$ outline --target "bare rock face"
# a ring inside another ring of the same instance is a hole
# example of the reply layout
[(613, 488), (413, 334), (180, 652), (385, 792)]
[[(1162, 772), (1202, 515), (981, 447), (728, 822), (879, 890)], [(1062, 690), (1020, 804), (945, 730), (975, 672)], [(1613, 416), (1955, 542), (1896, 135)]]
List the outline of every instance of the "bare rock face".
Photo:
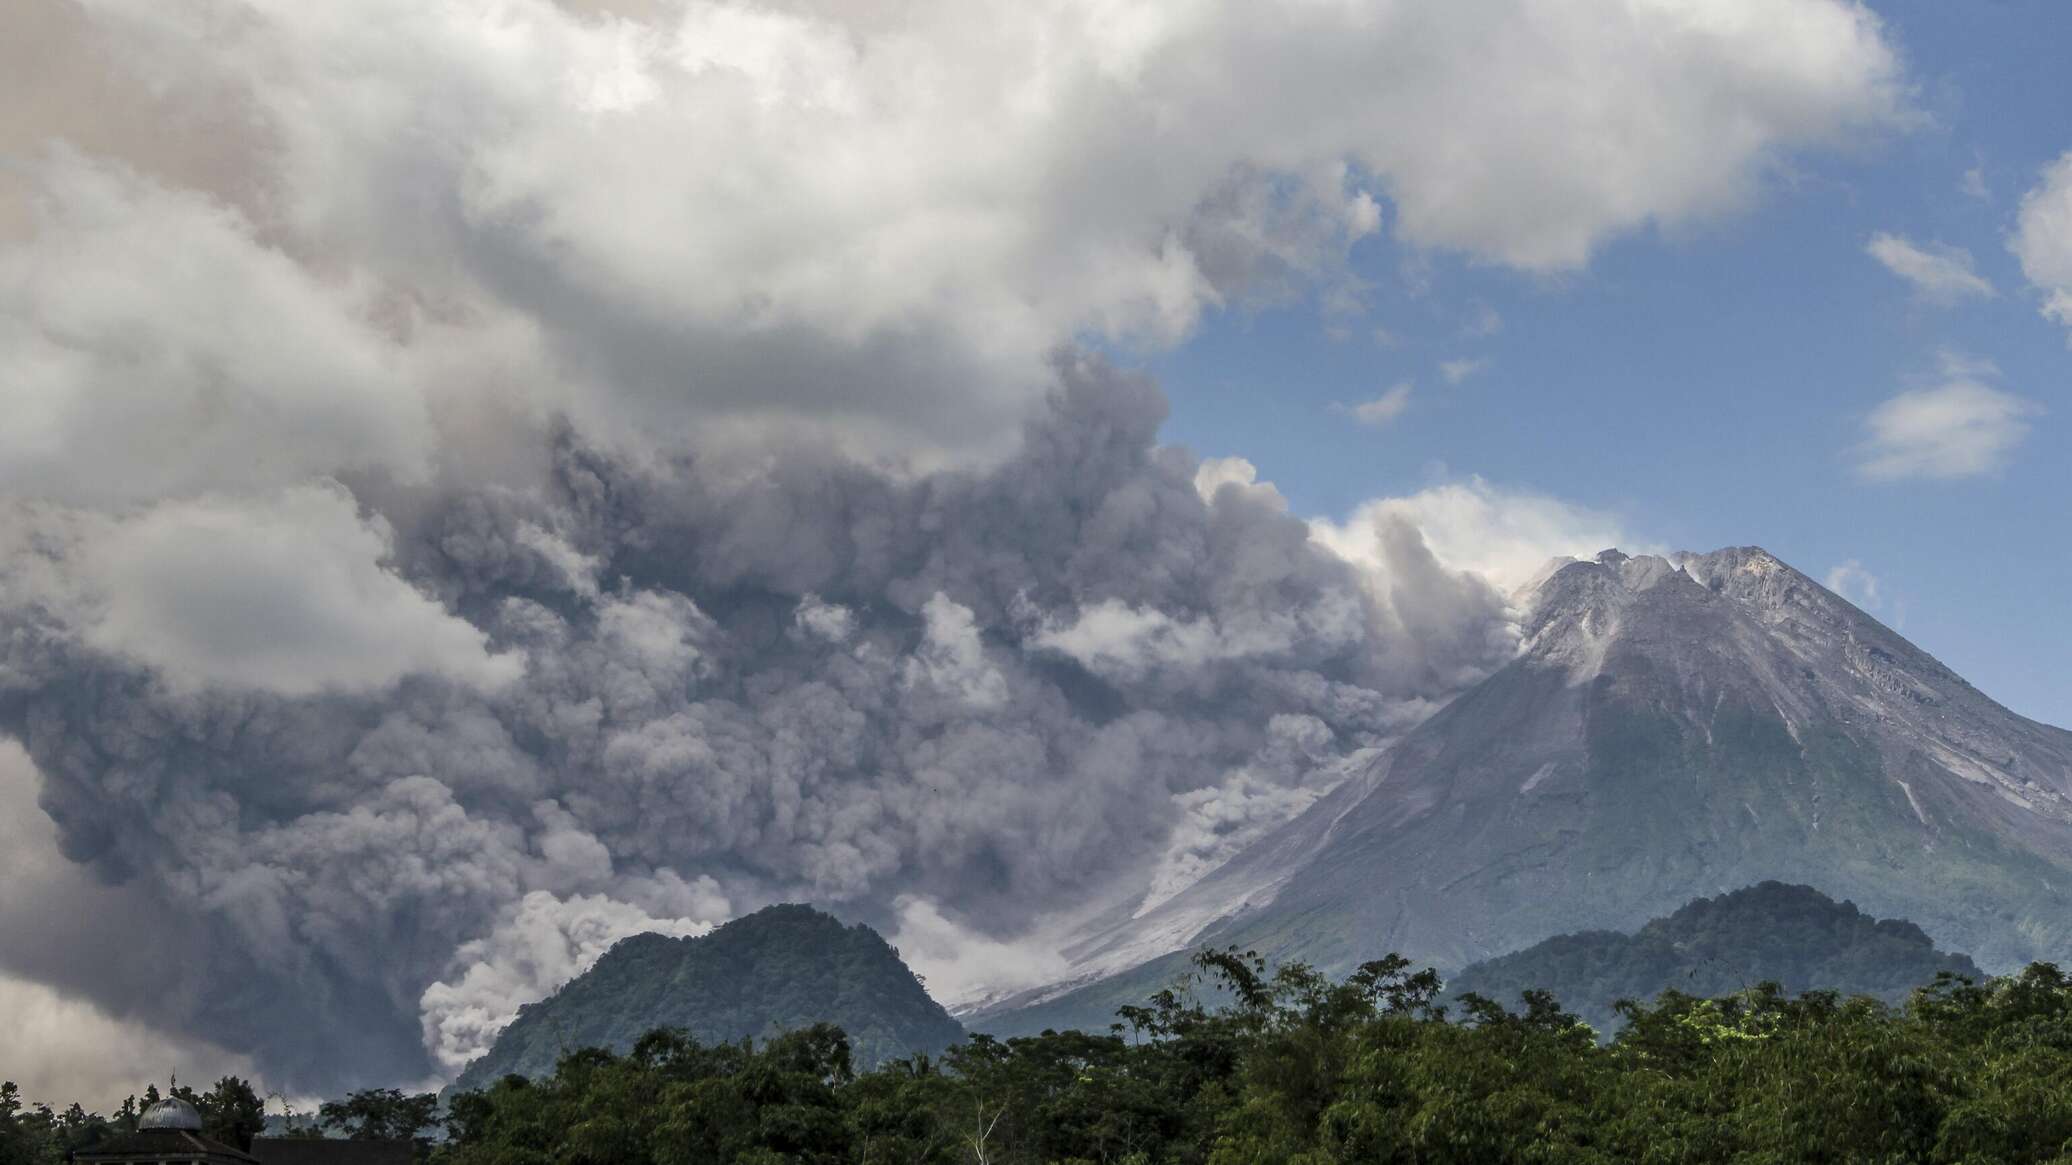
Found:
[[(1967, 951), (1991, 972), (2039, 959), (2072, 960), (2072, 734), (2014, 715), (1876, 620), (1764, 551), (1750, 547), (1666, 558), (1606, 552), (1593, 561), (1557, 562), (1520, 597), (1526, 643), (1519, 657), (1435, 715), (1295, 820), (1134, 924), (1188, 935), (1186, 946), (1236, 944), (1339, 971), (1391, 950), (1451, 970), (1570, 931), (1631, 930), (1692, 900), (1771, 880), (1800, 884), (1918, 924), (1942, 947)], [(1073, 992), (1088, 1005), (1141, 977), (1127, 975)], [(1046, 1001), (1051, 1020), (1067, 1018), (1073, 998)]]

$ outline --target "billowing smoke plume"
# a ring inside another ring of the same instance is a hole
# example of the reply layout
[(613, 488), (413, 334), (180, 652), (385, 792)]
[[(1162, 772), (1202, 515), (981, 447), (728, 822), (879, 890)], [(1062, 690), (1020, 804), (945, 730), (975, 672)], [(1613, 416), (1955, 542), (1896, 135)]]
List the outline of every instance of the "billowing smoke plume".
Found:
[[(1576, 269), (1608, 237), (1712, 214), (1748, 196), (1777, 157), (1895, 120), (1899, 69), (1874, 16), (1844, 0), (1658, 6), (1471, 0), (1436, 6), (647, 0), (23, 0), (0, 47), (0, 110), (0, 691), (0, 731), (27, 746), (65, 854), (106, 881), (68, 934), (59, 908), (0, 916), (0, 969), (86, 996), (111, 1014), (250, 1054), (278, 1088), (405, 1080), (456, 1067), (512, 1013), (634, 930), (690, 932), (774, 898), (805, 897), (908, 928), (939, 965), (995, 966), (1029, 929), (1084, 908), (1130, 908), (1175, 892), (1512, 651), (1502, 599), (1464, 566), (1515, 568), (1540, 545), (1531, 529), (1598, 530), (1558, 510), (1489, 520), (1500, 493), (1479, 484), (1312, 530), (1244, 465), (1157, 446), (1160, 392), (1083, 354), (1090, 346), (1171, 344), (1218, 307), (1311, 296), (1342, 317), (1363, 310), (1346, 249), (1374, 236), (1534, 271)], [(1503, 533), (1495, 552), (1428, 544), (1412, 522), (1450, 513)]]
[[(146, 885), (166, 909), (207, 932), (205, 963), (170, 969), (191, 1023), (301, 1079), (320, 1080), (341, 1046), (356, 1072), (421, 1075), (421, 1034), (447, 1069), (479, 1049), (499, 1021), (625, 932), (685, 929), (779, 897), (871, 906), (916, 894), (1009, 936), (1038, 916), (1132, 879), (1151, 894), (1212, 864), (1214, 840), (1298, 809), (1346, 755), (1381, 743), (1512, 650), (1503, 604), (1489, 585), (1439, 566), (1407, 523), (1392, 528), (1380, 569), (1357, 567), (1317, 546), (1269, 487), (1226, 481), (1204, 494), (1191, 456), (1153, 443), (1164, 405), (1150, 385), (1071, 360), (1052, 405), (1000, 466), (906, 478), (800, 448), (741, 478), (689, 457), (643, 469), (597, 455), (565, 433), (554, 447), (552, 486), (536, 494), (372, 484), (295, 492), (268, 547), (297, 560), (322, 554), (303, 534), (336, 520), (384, 542), (388, 581), (356, 579), (335, 564), (237, 561), (213, 543), (208, 504), (110, 519), (90, 538), (54, 514), (32, 515), (10, 557), (17, 592), (93, 596), (6, 611), (4, 724), (35, 757), (69, 856)], [(349, 646), (388, 637), (307, 624), (356, 603), (402, 632), (378, 667)], [(190, 594), (189, 564), (250, 573), (231, 604)], [(195, 660), (206, 643), (244, 663)]]

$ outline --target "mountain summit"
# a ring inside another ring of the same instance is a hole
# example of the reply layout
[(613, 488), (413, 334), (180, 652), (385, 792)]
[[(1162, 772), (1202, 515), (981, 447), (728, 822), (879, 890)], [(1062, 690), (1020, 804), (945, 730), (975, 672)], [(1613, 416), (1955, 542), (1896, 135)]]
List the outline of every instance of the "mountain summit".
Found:
[[(1968, 950), (1989, 970), (2072, 955), (2072, 734), (2016, 716), (1867, 614), (1757, 547), (1663, 557), (1604, 552), (1594, 560), (1558, 560), (1518, 597), (1525, 643), (1518, 657), (1413, 730), (1306, 812), (1132, 924), (1174, 947), (1232, 943), (1338, 970), (1389, 951), (1452, 969), (1574, 930), (1630, 930), (1691, 900), (1771, 880), (1805, 884), (1881, 915), (1909, 918), (1947, 948)], [(1122, 933), (1094, 936), (1073, 952), (1093, 980), (1157, 954)], [(1142, 972), (1043, 1001), (1044, 1022), (1084, 1020), (1117, 989), (1140, 990)]]
[(893, 948), (866, 925), (846, 926), (828, 914), (804, 905), (781, 904), (750, 913), (697, 938), (644, 934), (621, 940), (591, 967), (546, 999), (524, 1007), (489, 1050), (466, 1068), (453, 1086), (458, 1092), (487, 1087), (507, 1074), (545, 1077), (565, 1052), (590, 1046), (627, 1052), (642, 1034), (659, 1027), (681, 1028), (705, 1043), (762, 1040), (825, 1021), (844, 1028), (859, 1069), (918, 1052), (936, 1053), (964, 1038), (963, 1029), (930, 997)]
[(1899, 919), (1874, 919), (1849, 902), (1836, 902), (1809, 887), (1767, 882), (1728, 894), (1697, 900), (1631, 934), (1598, 931), (1556, 936), (1531, 947), (1468, 967), (1445, 984), (1449, 996), (1472, 992), (1513, 1006), (1526, 989), (1544, 989), (1607, 1037), (1624, 1024), (1613, 1005), (1622, 998), (1648, 1002), (1669, 988), (1698, 998), (1730, 995), (1766, 981), (1777, 982), (1787, 994), (1829, 989), (1847, 996), (1868, 995), (1896, 1005), (1944, 972), (1979, 981), (1984, 973), (1966, 956), (1939, 950), (1917, 926)]

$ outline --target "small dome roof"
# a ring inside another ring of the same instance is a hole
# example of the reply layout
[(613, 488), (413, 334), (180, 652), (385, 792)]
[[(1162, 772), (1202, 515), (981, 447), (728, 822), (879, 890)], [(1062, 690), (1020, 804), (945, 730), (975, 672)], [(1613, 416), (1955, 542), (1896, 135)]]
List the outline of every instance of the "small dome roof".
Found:
[(197, 1109), (190, 1103), (177, 1097), (169, 1097), (148, 1107), (139, 1118), (139, 1129), (167, 1129), (193, 1131), (200, 1131), (203, 1126), (201, 1117)]

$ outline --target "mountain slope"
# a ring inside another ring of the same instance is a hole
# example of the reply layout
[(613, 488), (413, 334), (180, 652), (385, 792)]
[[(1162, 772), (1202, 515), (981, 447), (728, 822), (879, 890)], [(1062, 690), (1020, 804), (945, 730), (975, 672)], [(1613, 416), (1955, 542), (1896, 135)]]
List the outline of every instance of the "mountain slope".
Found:
[[(1302, 815), (1132, 924), (1191, 945), (1234, 944), (1340, 971), (1390, 950), (1451, 970), (1567, 931), (1635, 928), (1689, 900), (1770, 879), (1801, 883), (1917, 923), (1948, 948), (1968, 950), (1991, 970), (2072, 954), (2072, 733), (2029, 721), (1999, 706), (1918, 648), (1760, 548), (1738, 548), (1672, 560), (1608, 553), (1553, 568), (1522, 602), (1525, 645), (1520, 656), (1433, 716)], [(980, 1030), (1020, 1030), (1016, 1015), (1035, 1006), (1054, 1019), (1087, 1011), (1117, 988), (1100, 982), (1161, 952), (1133, 950), (1125, 967), (1102, 960), (1128, 943), (1120, 930), (1077, 947), (1089, 984), (1012, 999), (972, 1022)]]
[(839, 1024), (850, 1037), (853, 1059), (859, 1069), (916, 1052), (936, 1052), (964, 1038), (963, 1028), (931, 999), (894, 950), (868, 926), (845, 927), (833, 917), (803, 905), (778, 905), (747, 915), (698, 938), (673, 938), (649, 933), (620, 941), (591, 968), (546, 999), (523, 1008), (486, 1054), (470, 1064), (453, 1085), (458, 1091), (484, 1087), (509, 1073), (536, 1076), (549, 1072), (564, 1051), (593, 1045), (623, 1051), (655, 1027), (680, 1027), (706, 1043), (772, 1036), (823, 1021)]
[(1791, 994), (1812, 990), (1831, 990), (1898, 1003), (1944, 970), (1980, 981), (1985, 976), (1967, 956), (1939, 951), (1919, 927), (1901, 920), (1872, 918), (1847, 902), (1838, 903), (1810, 887), (1768, 882), (1714, 898), (1699, 898), (1631, 934), (1595, 930), (1553, 937), (1526, 949), (1472, 965), (1446, 983), (1449, 995), (1473, 992), (1514, 1007), (1525, 989), (1543, 988), (1607, 1035), (1620, 1024), (1611, 1007), (1619, 999), (1651, 1000), (1667, 988), (1707, 998), (1728, 994), (1765, 981), (1775, 981)]

